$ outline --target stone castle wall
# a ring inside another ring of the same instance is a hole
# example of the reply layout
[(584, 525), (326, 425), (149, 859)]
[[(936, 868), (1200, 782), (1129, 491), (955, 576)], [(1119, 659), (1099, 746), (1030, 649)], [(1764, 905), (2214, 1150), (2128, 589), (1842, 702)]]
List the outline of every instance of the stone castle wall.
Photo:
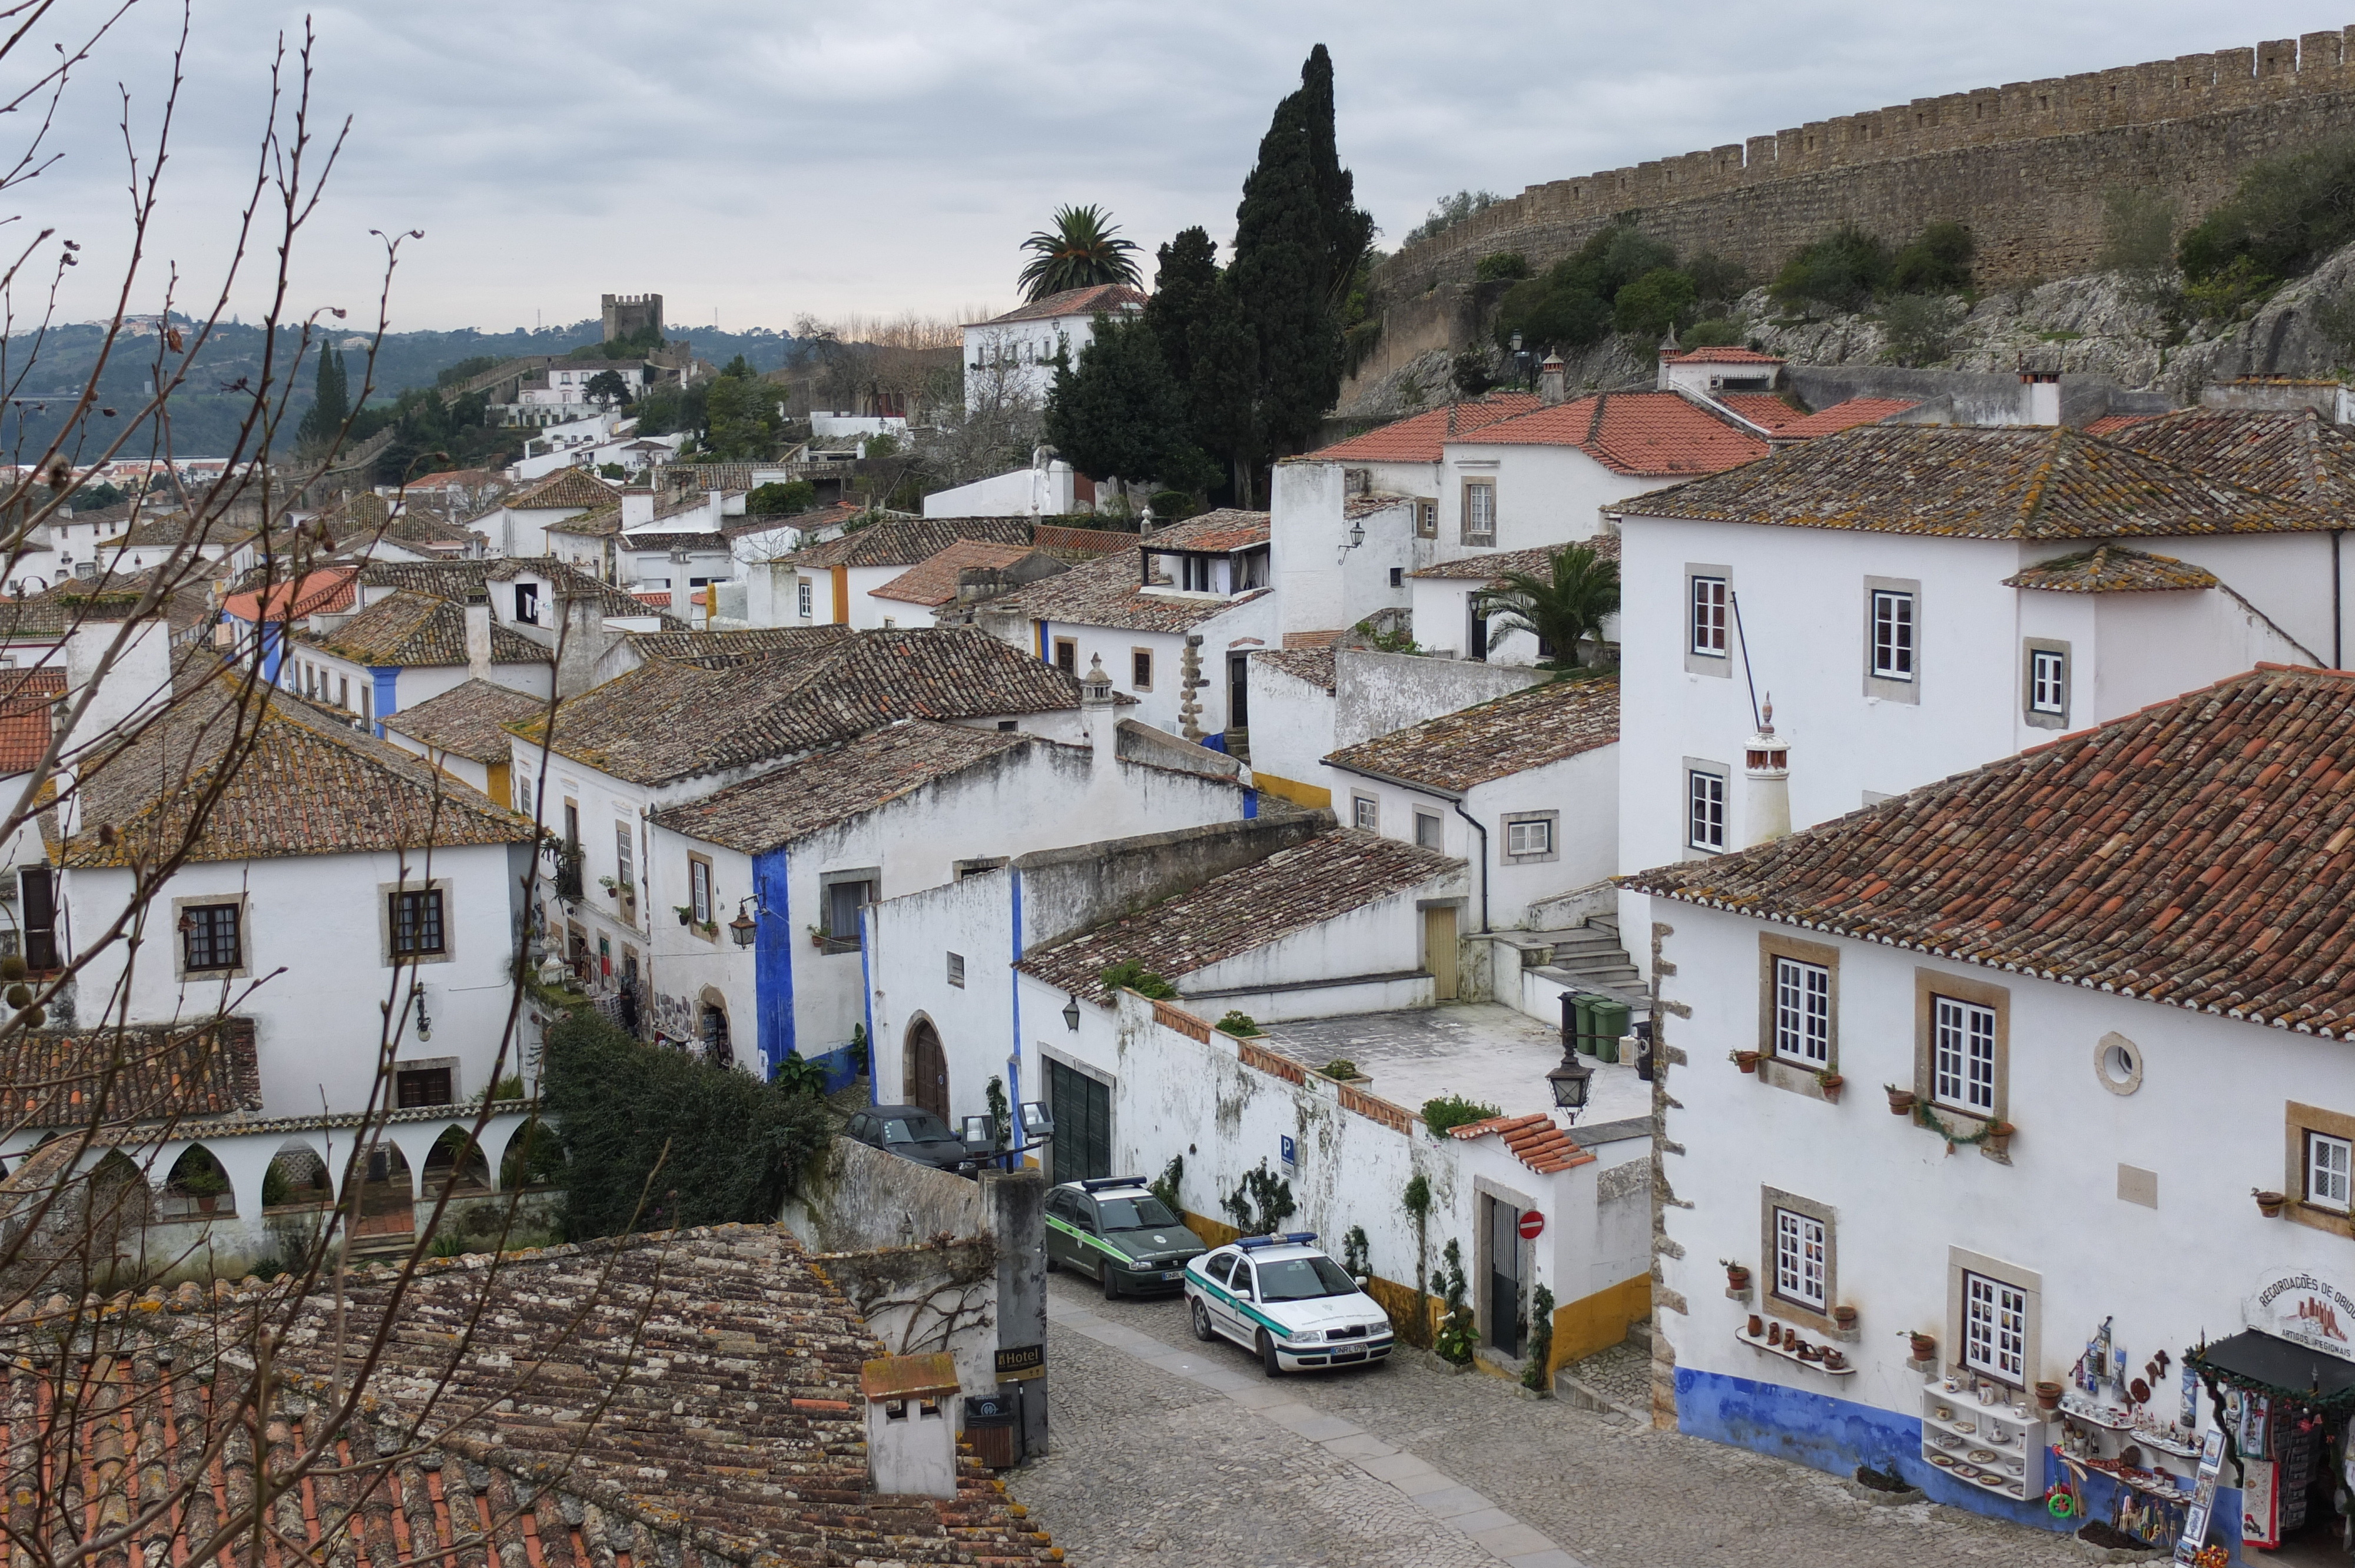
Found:
[(2133, 185), (2170, 196), (2188, 218), (2229, 195), (2250, 163), (2337, 132), (2355, 132), (2355, 26), (2241, 48), (1946, 95), (1820, 122), (1700, 152), (1537, 185), (1386, 261), (1374, 279), (1386, 313), (1384, 342), (1362, 374), (1372, 376), (1430, 348), (1457, 346), (1467, 337), (1468, 306), (1419, 299), (1460, 294), (1480, 256), (1517, 249), (1540, 270), (1623, 212), (1685, 256), (1713, 249), (1764, 280), (1798, 247), (1838, 224), (1853, 222), (1899, 244), (1932, 220), (1958, 219), (1975, 232), (1977, 277), (1996, 284), (2070, 275), (2092, 269), (2102, 245), (2102, 193), (2114, 185)]

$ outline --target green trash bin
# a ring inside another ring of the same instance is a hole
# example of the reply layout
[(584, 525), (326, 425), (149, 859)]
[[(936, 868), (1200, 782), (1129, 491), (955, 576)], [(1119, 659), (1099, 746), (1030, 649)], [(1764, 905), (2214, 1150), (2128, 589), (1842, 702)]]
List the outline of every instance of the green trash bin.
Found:
[(1572, 1001), (1575, 1022), (1575, 1048), (1580, 1054), (1593, 1056), (1595, 1052), (1594, 1025), (1592, 1009), (1596, 998), (1582, 993), (1574, 996)]
[(1619, 1062), (1619, 1044), (1628, 1029), (1633, 1009), (1626, 1003), (1599, 997), (1593, 1000), (1590, 1010), (1598, 1059), (1607, 1063)]

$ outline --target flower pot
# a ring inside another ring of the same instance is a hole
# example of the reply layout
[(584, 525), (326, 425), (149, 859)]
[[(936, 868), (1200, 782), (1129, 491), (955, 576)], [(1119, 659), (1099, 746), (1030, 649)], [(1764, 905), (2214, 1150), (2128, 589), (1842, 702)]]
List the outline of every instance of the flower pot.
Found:
[(219, 1194), (207, 1192), (195, 1194), (194, 1199), (197, 1210), (200, 1213), (211, 1214), (217, 1212), (219, 1199)]
[(1765, 1333), (1764, 1321), (1760, 1314), (1751, 1314), (1748, 1319), (1747, 1332), (1752, 1339), (1763, 1339)]
[(1727, 1273), (1729, 1287), (1736, 1290), (1746, 1289), (1751, 1284), (1751, 1271), (1746, 1267), (1736, 1266), (1728, 1268)]
[(1935, 1353), (1935, 1340), (1934, 1336), (1917, 1332), (1909, 1334), (1913, 1360), (1925, 1361), (1932, 1360)]
[(2050, 1412), (2059, 1408), (2063, 1393), (2063, 1385), (2057, 1382), (2042, 1381), (2036, 1383), (2034, 1391), (2039, 1410)]
[(1838, 1105), (1845, 1080), (1838, 1074), (1818, 1077), (1819, 1087), (1827, 1102)]
[(1844, 1331), (1853, 1328), (1858, 1316), (1857, 1309), (1851, 1306), (1843, 1304), (1833, 1308), (1832, 1315), (1837, 1325)]
[(2253, 1194), (2263, 1216), (2268, 1218), (2279, 1217), (2286, 1204), (2286, 1195), (2278, 1192), (2257, 1191), (2253, 1189)]
[(1734, 1061), (1740, 1071), (1745, 1074), (1754, 1074), (1757, 1070), (1761, 1054), (1754, 1051), (1739, 1051), (1734, 1054)]
[(1911, 1115), (1918, 1098), (1913, 1091), (1891, 1088), (1887, 1091), (1889, 1107), (1891, 1113), (1902, 1117)]
[(1986, 1148), (1994, 1155), (2001, 1156), (2007, 1153), (2009, 1143), (2017, 1129), (2008, 1122), (1997, 1122), (1988, 1128), (1986, 1139)]

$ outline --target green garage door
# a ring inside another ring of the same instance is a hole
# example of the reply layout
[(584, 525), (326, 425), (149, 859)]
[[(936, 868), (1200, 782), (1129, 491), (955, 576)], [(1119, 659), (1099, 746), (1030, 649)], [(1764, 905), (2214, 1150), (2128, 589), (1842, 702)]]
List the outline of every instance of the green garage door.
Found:
[(1110, 1147), (1111, 1114), (1109, 1086), (1051, 1058), (1048, 1063), (1050, 1109), (1056, 1128), (1050, 1148), (1052, 1180), (1058, 1183), (1111, 1175)]

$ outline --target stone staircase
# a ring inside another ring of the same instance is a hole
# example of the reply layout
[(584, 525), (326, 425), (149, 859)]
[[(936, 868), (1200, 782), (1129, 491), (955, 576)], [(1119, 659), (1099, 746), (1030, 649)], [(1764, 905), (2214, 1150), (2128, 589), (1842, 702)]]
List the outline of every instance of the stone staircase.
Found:
[(1552, 931), (1499, 933), (1497, 939), (1520, 952), (1521, 967), (1574, 991), (1602, 994), (1648, 1009), (1648, 993), (1638, 970), (1623, 946), (1615, 916), (1598, 914), (1588, 916), (1581, 926)]

